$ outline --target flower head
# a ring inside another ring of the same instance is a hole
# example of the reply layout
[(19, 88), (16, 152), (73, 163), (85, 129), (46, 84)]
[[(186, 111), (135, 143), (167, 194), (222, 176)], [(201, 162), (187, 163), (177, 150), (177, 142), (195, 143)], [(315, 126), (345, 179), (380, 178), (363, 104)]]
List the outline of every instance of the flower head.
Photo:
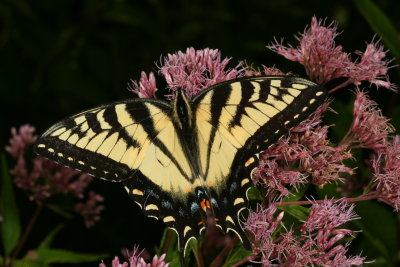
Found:
[(37, 140), (37, 136), (33, 135), (34, 130), (35, 132), (35, 127), (31, 126), (28, 124), (21, 126), (18, 131), (15, 127), (11, 127), (11, 132), (12, 136), (9, 141), (10, 145), (5, 147), (5, 150), (10, 153), (12, 157), (17, 158), (21, 156), (25, 153), (27, 148), (31, 145)]
[(311, 208), (310, 213), (307, 219), (301, 228), (303, 232), (311, 232), (317, 229), (336, 228), (345, 223), (357, 219), (359, 219), (354, 212), (354, 205), (349, 205), (344, 201), (333, 202), (332, 200), (326, 200), (321, 203), (315, 203)]
[[(78, 199), (84, 198), (85, 191), (92, 179), (88, 174), (84, 174), (80, 172), (60, 165), (42, 157), (37, 157), (33, 158), (31, 164), (27, 163), (25, 157), (25, 153), (32, 144), (37, 140), (37, 136), (33, 134), (35, 130), (34, 126), (24, 125), (17, 130), (12, 127), (12, 137), (10, 140), (10, 145), (5, 148), (17, 161), (16, 165), (9, 171), (14, 177), (14, 182), (17, 187), (28, 192), (30, 200), (40, 203), (49, 198), (57, 194), (68, 195)], [(91, 226), (96, 221), (100, 219), (99, 214), (102, 210), (102, 206), (98, 206), (98, 202), (103, 198), (92, 191), (89, 201), (85, 204), (77, 204), (76, 210), (84, 216), (87, 226)]]
[(361, 91), (357, 91), (353, 109), (353, 121), (350, 129), (354, 136), (354, 141), (358, 142), (360, 146), (373, 149), (376, 151), (380, 151), (384, 150), (387, 144), (386, 141), (390, 133), (394, 132), (394, 127), (390, 124), (388, 119), (382, 115), (381, 110), (377, 106), (376, 102), (372, 101), (365, 93)]
[[(165, 260), (166, 254), (162, 254), (159, 258), (156, 254), (150, 263), (146, 263), (146, 261), (141, 256), (143, 252), (143, 250), (139, 251), (139, 250), (138, 246), (135, 246), (132, 251), (128, 251), (128, 261), (126, 262), (120, 263), (120, 259), (116, 256), (114, 258), (111, 264), (111, 267), (168, 267), (170, 263), (166, 263)], [(106, 267), (107, 265), (102, 262), (99, 265), (99, 267)]]
[(75, 206), (75, 210), (80, 214), (83, 216), (85, 224), (87, 228), (92, 227), (95, 223), (96, 222), (100, 220), (100, 216), (99, 215), (104, 208), (104, 206), (97, 204), (105, 199), (102, 196), (92, 191), (89, 191), (88, 198), (87, 202), (81, 203), (77, 203)]
[(343, 161), (352, 157), (348, 145), (334, 146), (328, 138), (328, 132), (329, 126), (320, 126), (322, 114), (328, 109), (328, 102), (320, 106), (320, 108), (305, 121), (290, 130), (289, 135), (283, 137), (275, 144), (271, 146), (262, 153), (260, 160), (259, 166), (253, 173), (252, 177), (255, 182), (266, 188), (266, 197), (280, 198), (289, 195), (291, 186), (295, 188), (299, 185), (310, 182), (318, 186), (323, 186), (328, 183), (341, 180), (344, 173), (353, 174), (353, 169), (346, 166)]
[(157, 90), (155, 77), (153, 72), (150, 72), (149, 76), (147, 77), (146, 73), (142, 71), (141, 74), (140, 80), (138, 81), (131, 80), (131, 84), (129, 85), (128, 86), (129, 90), (135, 93), (140, 97), (138, 98), (155, 98), (155, 94)]
[(231, 59), (229, 58), (225, 58), (221, 60), (221, 54), (219, 50), (206, 48), (201, 50), (195, 50), (193, 47), (189, 47), (185, 52), (179, 51), (174, 54), (168, 54), (161, 63), (160, 71), (166, 79), (168, 85), (171, 90), (183, 89), (188, 97), (192, 97), (204, 89), (218, 83), (240, 77), (244, 75), (244, 71), (239, 63), (235, 68), (229, 69), (227, 66)]
[(324, 84), (332, 79), (345, 76), (348, 66), (351, 62), (347, 53), (343, 52), (342, 46), (336, 46), (334, 39), (335, 39), (338, 34), (336, 25), (332, 24), (326, 27), (322, 21), (313, 16), (310, 27), (306, 28), (303, 34), (300, 34), (297, 38), (299, 41), (299, 46), (296, 48), (283, 46), (282, 43), (275, 43), (266, 47), (292, 61), (296, 61), (300, 63), (304, 66), (308, 76), (317, 83)]
[(379, 194), (378, 199), (394, 207), (396, 211), (400, 211), (400, 136), (396, 136), (388, 143), (385, 151), (377, 154), (372, 161), (373, 172), (375, 177), (375, 185), (376, 189)]
[(267, 208), (264, 208), (259, 204), (256, 211), (250, 211), (248, 218), (244, 225), (244, 228), (251, 233), (254, 238), (253, 245), (257, 250), (268, 250), (269, 246), (273, 246), (270, 242), (273, 235), (280, 223), (284, 215), (283, 211), (277, 216), (274, 215), (277, 209), (276, 206), (272, 205)]
[(384, 49), (383, 45), (378, 42), (372, 42), (367, 44), (366, 50), (364, 52), (358, 51), (356, 52), (361, 58), (359, 62), (355, 64), (355, 66), (349, 69), (349, 73), (348, 76), (352, 79), (353, 83), (357, 85), (361, 83), (361, 81), (365, 80), (379, 87), (384, 87), (388, 89), (394, 90), (396, 89), (395, 85), (388, 81), (387, 73), (389, 68), (388, 66), (392, 60), (385, 59), (387, 53)]
[[(365, 258), (358, 256), (346, 256), (347, 248), (349, 243), (342, 244), (344, 236), (352, 236), (352, 230), (339, 228), (342, 224), (358, 218), (353, 211), (353, 206), (349, 205), (344, 202), (335, 203), (330, 200), (325, 200), (320, 204), (314, 203), (310, 209), (310, 213), (306, 221), (298, 227), (288, 230), (283, 223), (283, 211), (275, 216), (276, 209), (273, 205), (266, 209), (258, 207), (256, 212), (251, 211), (248, 219), (245, 225), (246, 230), (254, 237), (254, 251), (261, 254), (261, 263), (265, 266), (311, 266), (315, 265), (322, 266), (346, 266), (363, 265)], [(279, 223), (283, 226), (278, 230)], [(283, 231), (278, 234), (277, 231)]]
[(297, 37), (299, 44), (296, 48), (289, 46), (284, 46), (281, 42), (277, 42), (266, 47), (290, 60), (301, 63), (304, 67), (309, 78), (314, 81), (320, 84), (325, 84), (330, 81), (337, 78), (349, 78), (346, 82), (331, 90), (332, 93), (335, 90), (351, 83), (358, 85), (363, 81), (367, 81), (372, 84), (394, 90), (395, 86), (387, 80), (387, 74), (391, 60), (385, 60), (386, 52), (378, 42), (372, 42), (368, 44), (365, 52), (356, 51), (356, 54), (360, 56), (360, 59), (352, 61), (349, 54), (343, 51), (343, 46), (335, 44), (335, 38), (339, 35), (336, 24), (332, 24), (325, 26), (323, 20), (319, 20), (313, 16), (310, 26), (306, 28), (304, 32)]
[(245, 77), (246, 76), (250, 76), (271, 75), (275, 76), (276, 75), (288, 75), (291, 73), (285, 73), (274, 66), (272, 67), (268, 67), (264, 65), (262, 65), (262, 69), (256, 68), (250, 65), (248, 65), (246, 61), (243, 61), (242, 64), (244, 68)]

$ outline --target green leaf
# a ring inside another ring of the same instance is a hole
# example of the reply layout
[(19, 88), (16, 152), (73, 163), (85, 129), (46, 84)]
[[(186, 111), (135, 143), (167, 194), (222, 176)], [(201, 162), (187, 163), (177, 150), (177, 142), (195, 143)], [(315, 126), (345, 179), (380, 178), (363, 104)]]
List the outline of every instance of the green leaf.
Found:
[[(100, 254), (80, 253), (72, 251), (60, 249), (40, 248), (29, 252), (25, 259), (33, 262), (37, 262), (45, 264), (56, 263), (74, 263), (91, 262), (98, 261), (107, 257), (107, 254)], [(35, 259), (30, 259), (33, 257)]]
[(166, 253), (167, 254), (166, 258), (166, 262), (169, 262), (171, 267), (180, 267), (179, 255), (178, 246), (178, 239), (176, 233), (172, 229), (168, 228), (167, 227), (164, 231), (163, 236), (161, 240), (159, 248), (156, 248), (156, 251), (157, 255), (161, 255), (166, 252), (165, 251), (165, 249), (168, 245), (168, 250)]
[(17, 245), (20, 238), (21, 232), (21, 228), (19, 215), (19, 211), (16, 203), (14, 194), (13, 189), (11, 177), (10, 177), (4, 154), (1, 154), (1, 166), (0, 189), (0, 213), (4, 220), (0, 223), (1, 227), (2, 240), (6, 256), (10, 255)]
[[(282, 210), (296, 218), (301, 220), (305, 220), (307, 218), (309, 211), (309, 209), (299, 205), (288, 205), (286, 206), (278, 206), (279, 209)], [(310, 185), (302, 185), (296, 189), (294, 188), (291, 189), (291, 193), (282, 200), (282, 202), (291, 202), (300, 200), (304, 195), (309, 186)]]
[(72, 213), (66, 211), (61, 208), (60, 208), (56, 205), (50, 204), (48, 204), (45, 206), (57, 214), (67, 219), (71, 219), (75, 217), (74, 216)]
[[(195, 239), (191, 239), (189, 242), (188, 247), (193, 253), (195, 257), (197, 263), (199, 264), (201, 262), (199, 258), (199, 254), (198, 252), (199, 246), (198, 248), (199, 242)], [(185, 261), (186, 262), (190, 257), (190, 253), (187, 252), (186, 254)]]
[(227, 267), (231, 266), (236, 263), (245, 258), (249, 256), (252, 252), (245, 249), (244, 248), (239, 242), (235, 247), (235, 248), (231, 250), (227, 256), (225, 261), (223, 267)]
[(288, 206), (278, 206), (279, 209), (285, 211), (283, 212), (287, 213), (300, 220), (306, 220), (308, 216), (309, 212), (309, 209), (299, 205), (292, 205)]
[(263, 201), (264, 199), (260, 191), (255, 187), (250, 187), (250, 188), (247, 193), (247, 195), (250, 200), (254, 200)]
[(396, 266), (397, 256), (399, 245), (395, 237), (397, 233), (396, 217), (389, 208), (383, 204), (372, 201), (363, 201), (356, 203), (355, 212), (363, 219), (352, 222), (357, 226), (354, 227), (362, 230), (355, 240), (358, 244), (357, 251), (363, 251), (363, 254), (368, 256), (374, 259), (382, 256), (386, 261), (385, 266)]
[(12, 266), (15, 267), (46, 267), (49, 265), (45, 265), (42, 263), (34, 262), (29, 260), (14, 260)]
[(292, 188), (289, 195), (284, 198), (283, 198), (282, 202), (288, 202), (297, 201), (301, 199), (304, 195), (309, 186), (309, 184), (305, 184), (297, 187), (297, 190), (296, 188)]
[(390, 50), (396, 58), (399, 63), (400, 57), (400, 41), (398, 37), (397, 32), (394, 26), (387, 17), (380, 9), (379, 7), (369, 0), (354, 0), (357, 8), (367, 21), (371, 27), (382, 39), (385, 44)]
[(63, 224), (60, 224), (51, 231), (45, 238), (41, 243), (38, 248), (43, 249), (50, 248), (51, 242), (52, 242), (54, 238), (63, 227)]

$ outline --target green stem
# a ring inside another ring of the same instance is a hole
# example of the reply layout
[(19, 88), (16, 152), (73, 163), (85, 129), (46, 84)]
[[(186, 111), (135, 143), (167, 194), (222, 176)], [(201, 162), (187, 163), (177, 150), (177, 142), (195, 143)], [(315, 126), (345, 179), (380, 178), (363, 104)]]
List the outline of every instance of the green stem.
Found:
[(236, 267), (241, 265), (242, 264), (247, 262), (250, 261), (254, 260), (257, 256), (258, 253), (254, 253), (236, 263), (233, 265), (232, 266), (232, 267)]
[[(334, 202), (345, 201), (348, 203), (352, 203), (355, 202), (368, 200), (372, 199), (376, 199), (379, 195), (378, 192), (373, 192), (371, 193), (366, 195), (358, 196), (360, 197), (349, 198), (345, 198), (337, 199), (333, 200)], [(274, 205), (279, 206), (298, 205), (311, 205), (317, 203), (322, 203), (327, 200), (309, 200), (305, 201), (301, 201), (283, 202), (277, 202), (273, 203)]]
[(12, 262), (16, 259), (22, 249), (36, 222), (39, 216), (39, 215), (43, 209), (44, 205), (43, 203), (39, 203), (35, 211), (32, 216), (32, 217), (27, 226), (14, 252), (13, 253), (11, 258), (9, 262), (4, 266), (9, 267), (13, 266), (12, 265)]

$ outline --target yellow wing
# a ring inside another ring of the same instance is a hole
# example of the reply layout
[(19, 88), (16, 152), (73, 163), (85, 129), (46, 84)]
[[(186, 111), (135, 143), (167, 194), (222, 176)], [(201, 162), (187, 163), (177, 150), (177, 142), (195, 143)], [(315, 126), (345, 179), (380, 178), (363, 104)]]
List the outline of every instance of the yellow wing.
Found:
[(212, 208), (217, 219), (217, 225), (225, 231), (230, 230), (236, 232), (245, 245), (249, 245), (247, 238), (240, 226), (239, 219), (240, 212), (246, 207), (247, 201), (246, 193), (251, 185), (251, 170), (258, 165), (258, 153), (277, 141), (291, 127), (295, 126), (310, 115), (321, 103), (325, 97), (325, 92), (323, 88), (305, 79), (285, 76), (270, 77), (248, 77), (222, 83), (210, 88), (198, 96), (192, 101), (199, 152), (199, 164), (204, 183), (210, 192)]

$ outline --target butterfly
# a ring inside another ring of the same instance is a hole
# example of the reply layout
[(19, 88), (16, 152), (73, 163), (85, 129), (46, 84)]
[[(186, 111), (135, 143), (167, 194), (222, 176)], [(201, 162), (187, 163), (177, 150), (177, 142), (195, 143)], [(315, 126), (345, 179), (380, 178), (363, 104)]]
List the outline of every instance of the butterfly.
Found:
[(216, 224), (224, 233), (231, 231), (238, 236), (245, 248), (250, 249), (251, 245), (247, 236), (241, 225), (240, 215), (248, 206), (247, 192), (252, 185), (251, 176), (252, 170), (259, 165), (258, 154), (273, 144), (291, 128), (307, 118), (326, 99), (326, 91), (320, 86), (306, 79), (290, 76), (255, 76), (240, 78), (223, 82), (209, 87), (191, 99), (187, 99), (183, 90), (177, 90), (172, 102), (153, 99), (131, 99), (100, 106), (77, 114), (55, 124), (40, 137), (34, 147), (37, 153), (61, 164), (109, 181), (121, 182), (130, 196), (141, 208), (144, 214), (161, 220), (178, 234), (178, 244), (182, 265), (187, 244), (192, 239), (197, 239), (207, 225), (207, 211), (212, 212)]

